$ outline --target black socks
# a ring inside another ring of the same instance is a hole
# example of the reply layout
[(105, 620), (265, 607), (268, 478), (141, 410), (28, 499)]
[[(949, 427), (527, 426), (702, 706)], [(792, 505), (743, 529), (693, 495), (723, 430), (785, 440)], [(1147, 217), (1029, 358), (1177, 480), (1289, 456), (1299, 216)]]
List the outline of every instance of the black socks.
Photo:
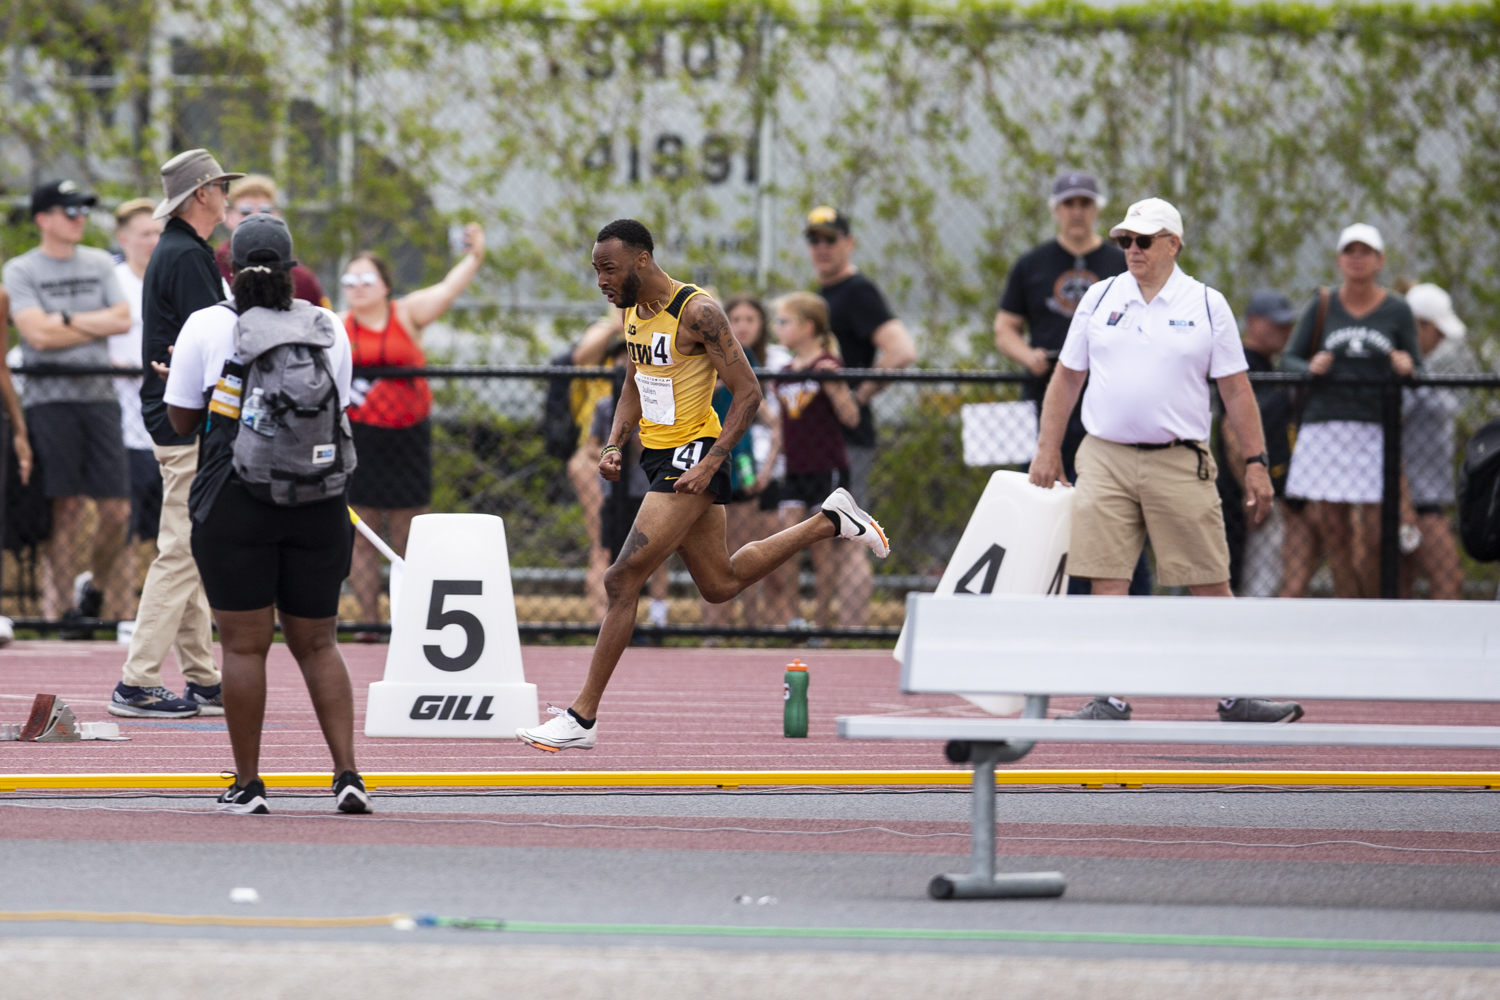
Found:
[(585, 719), (570, 707), (567, 711), (570, 716), (572, 716), (579, 725), (586, 730), (590, 730), (595, 726), (597, 719)]
[(828, 518), (835, 528), (835, 533), (836, 537), (841, 534), (842, 529), (841, 522), (838, 515), (834, 512), (826, 509), (820, 511), (824, 516)]

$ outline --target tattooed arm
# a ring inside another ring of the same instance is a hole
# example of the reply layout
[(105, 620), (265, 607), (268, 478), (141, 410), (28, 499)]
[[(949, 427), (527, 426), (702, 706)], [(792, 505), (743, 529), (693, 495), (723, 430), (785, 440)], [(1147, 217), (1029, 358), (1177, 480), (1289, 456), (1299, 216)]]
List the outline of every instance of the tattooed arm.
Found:
[(724, 312), (717, 302), (705, 295), (691, 298), (684, 311), (678, 335), (687, 342), (702, 344), (716, 370), (733, 397), (721, 433), (705, 457), (676, 483), (677, 492), (697, 494), (705, 490), (717, 470), (728, 458), (732, 450), (754, 421), (762, 401), (760, 384), (743, 352), (731, 332)]
[(620, 396), (616, 406), (612, 427), (606, 445), (611, 445), (618, 450), (605, 451), (599, 459), (599, 474), (607, 481), (614, 482), (620, 480), (624, 454), (641, 418), (641, 403), (635, 377), (635, 364), (626, 358), (626, 373)]

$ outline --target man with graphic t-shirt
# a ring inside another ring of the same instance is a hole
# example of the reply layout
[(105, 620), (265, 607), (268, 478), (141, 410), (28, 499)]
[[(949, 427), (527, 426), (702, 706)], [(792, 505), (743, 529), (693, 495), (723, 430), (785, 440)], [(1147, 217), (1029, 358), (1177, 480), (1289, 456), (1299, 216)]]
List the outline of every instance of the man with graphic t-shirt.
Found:
[[(1057, 237), (1038, 245), (1017, 259), (1011, 268), (994, 322), (995, 343), (1001, 353), (1022, 365), (1030, 376), (1023, 386), (1023, 397), (1040, 407), (1077, 305), (1092, 284), (1127, 271), (1124, 252), (1102, 239), (1096, 231), (1098, 215), (1107, 202), (1100, 196), (1096, 179), (1090, 174), (1078, 172), (1058, 176), (1048, 202), (1057, 225)], [(1080, 403), (1071, 416), (1063, 445), (1064, 465), (1070, 480), (1075, 479), (1074, 456), (1084, 436)], [(1022, 337), (1023, 324), (1029, 330), (1029, 344)]]
[[(1056, 177), (1048, 203), (1057, 226), (1057, 236), (1029, 250), (1012, 265), (994, 322), (995, 343), (1001, 353), (1022, 365), (1030, 376), (1023, 385), (1023, 398), (1035, 402), (1038, 413), (1076, 308), (1091, 285), (1127, 271), (1125, 253), (1100, 237), (1095, 229), (1099, 213), (1106, 203), (1092, 174), (1072, 171)], [(1076, 481), (1075, 454), (1086, 433), (1082, 421), (1082, 398), (1070, 416), (1062, 444), (1063, 468), (1070, 482)], [(1151, 594), (1151, 578), (1143, 553), (1131, 581), (1130, 593), (1137, 597)], [(1088, 594), (1090, 590), (1086, 579), (1070, 579), (1069, 594)], [(1022, 337), (1023, 324), (1029, 331), (1029, 344)]]
[[(855, 243), (847, 217), (835, 208), (820, 205), (809, 213), (804, 233), (822, 296), (828, 305), (830, 329), (838, 341), (844, 367), (903, 370), (917, 360), (913, 342), (902, 322), (890, 310), (879, 288), (852, 264)], [(849, 466), (848, 489), (859, 505), (874, 506), (868, 487), (875, 458), (877, 437), (870, 401), (887, 383), (866, 381), (850, 387), (860, 407), (860, 423), (843, 431)], [(873, 584), (873, 571), (867, 556), (856, 547), (841, 547), (836, 554), (843, 563), (837, 575), (840, 582), (840, 624), (847, 627), (866, 625)]]

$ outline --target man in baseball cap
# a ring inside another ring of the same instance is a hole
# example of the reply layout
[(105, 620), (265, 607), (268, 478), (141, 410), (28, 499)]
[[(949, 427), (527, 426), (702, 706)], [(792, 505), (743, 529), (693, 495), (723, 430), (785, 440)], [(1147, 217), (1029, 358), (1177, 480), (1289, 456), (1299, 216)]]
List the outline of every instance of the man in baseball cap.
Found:
[[(95, 194), (85, 192), (72, 180), (64, 179), (36, 187), (31, 194), (31, 216), (49, 212), (54, 208), (74, 209), (91, 208), (97, 205), (98, 199)], [(78, 216), (78, 212), (68, 213), (70, 218)]]
[[(848, 217), (837, 208), (822, 204), (808, 212), (804, 233), (810, 260), (819, 284), (819, 293), (828, 305), (830, 330), (837, 340), (845, 367), (901, 370), (916, 362), (915, 346), (902, 321), (894, 314), (880, 288), (852, 262), (855, 246)], [(889, 383), (865, 381), (849, 386), (860, 408), (859, 425), (842, 429), (850, 478), (846, 485), (859, 504), (870, 504), (870, 481), (876, 455), (877, 433), (870, 400)], [(846, 546), (833, 554), (842, 566), (833, 572), (842, 581), (840, 622), (860, 627), (868, 622), (874, 575), (866, 552), (859, 546)]]
[[(142, 290), (142, 412), (163, 477), (163, 499), (156, 557), (148, 572), (123, 676), (107, 708), (112, 714), (129, 717), (223, 716), (221, 677), (212, 655), (210, 610), (191, 550), (187, 499), (198, 465), (197, 437), (178, 435), (171, 427), (163, 399), (164, 383), (150, 363), (170, 364), (170, 352), (186, 319), (194, 312), (225, 300), (225, 288), (207, 239), (225, 218), (229, 183), (244, 174), (226, 172), (206, 149), (193, 149), (174, 156), (160, 168), (164, 195), (152, 216), (167, 220), (144, 276)], [(161, 685), (161, 664), (173, 645), (187, 685), (181, 698)]]

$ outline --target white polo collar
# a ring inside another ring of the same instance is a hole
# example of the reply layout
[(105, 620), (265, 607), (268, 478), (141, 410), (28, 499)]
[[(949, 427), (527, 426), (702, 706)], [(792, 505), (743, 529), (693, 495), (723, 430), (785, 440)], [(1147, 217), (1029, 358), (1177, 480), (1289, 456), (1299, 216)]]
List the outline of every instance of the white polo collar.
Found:
[[(1159, 300), (1169, 305), (1179, 292), (1191, 281), (1178, 265), (1174, 263), (1173, 271), (1168, 280), (1153, 299), (1153, 303)], [(1120, 275), (1122, 283), (1122, 291), (1126, 296), (1128, 301), (1138, 302), (1143, 305), (1147, 304), (1139, 287), (1136, 277), (1128, 270)]]

